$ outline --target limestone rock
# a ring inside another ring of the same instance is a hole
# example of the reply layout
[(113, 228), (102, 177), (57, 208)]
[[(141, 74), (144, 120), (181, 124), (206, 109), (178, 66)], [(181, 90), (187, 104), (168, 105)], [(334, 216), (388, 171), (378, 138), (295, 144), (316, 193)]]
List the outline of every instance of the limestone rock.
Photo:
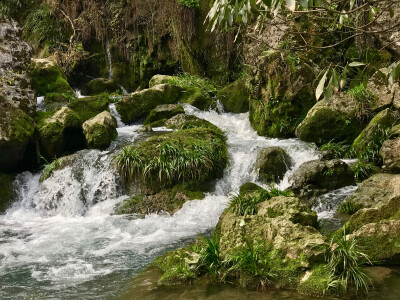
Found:
[(282, 180), (285, 174), (291, 167), (293, 163), (289, 155), (282, 148), (276, 147), (270, 147), (264, 149), (260, 152), (255, 165), (255, 168), (258, 173), (258, 179), (267, 182), (274, 182), (278, 183), (281, 179)]
[(105, 149), (110, 146), (111, 142), (116, 138), (118, 134), (116, 130), (117, 124), (115, 119), (108, 111), (104, 111), (93, 118), (88, 120), (84, 122), (82, 126), (84, 134), (86, 138), (87, 144), (89, 148), (101, 149), (101, 150)]
[(116, 108), (121, 117), (122, 121), (125, 123), (129, 123), (134, 122), (148, 115), (151, 111), (153, 109), (159, 105), (164, 104), (171, 104), (176, 103), (179, 99), (181, 95), (181, 88), (167, 84), (161, 84), (148, 89), (133, 93), (124, 98), (116, 104)]
[(292, 188), (294, 194), (309, 205), (313, 205), (317, 197), (330, 191), (338, 189), (347, 186), (355, 185), (354, 173), (347, 164), (340, 160), (333, 160), (327, 161), (315, 160), (302, 164), (299, 168), (293, 175), (291, 179), (293, 181)]
[(245, 81), (246, 80), (237, 80), (224, 88), (218, 92), (218, 97), (224, 106), (225, 110), (229, 112), (238, 113), (243, 113), (249, 111), (249, 103), (250, 93)]
[(384, 142), (380, 151), (380, 156), (382, 157), (383, 163), (383, 170), (393, 173), (400, 173), (400, 137), (393, 140), (388, 140)]
[(174, 78), (173, 76), (163, 75), (154, 75), (149, 82), (149, 87), (151, 88), (157, 85), (162, 84), (166, 84), (170, 83), (173, 78)]
[(87, 95), (95, 95), (100, 94), (106, 92), (112, 93), (117, 91), (119, 88), (118, 84), (113, 81), (112, 79), (100, 78), (96, 78), (92, 80), (87, 84), (87, 92), (86, 90)]

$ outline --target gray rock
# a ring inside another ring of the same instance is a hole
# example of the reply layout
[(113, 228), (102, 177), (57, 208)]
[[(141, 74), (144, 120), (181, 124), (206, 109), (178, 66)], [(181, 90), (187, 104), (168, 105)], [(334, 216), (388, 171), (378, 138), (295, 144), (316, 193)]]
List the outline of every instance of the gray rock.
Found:
[(290, 169), (293, 164), (291, 159), (289, 155), (282, 148), (276, 147), (269, 147), (261, 151), (256, 161), (255, 168), (258, 173), (258, 179), (264, 181), (268, 183), (273, 182), (277, 183), (282, 180), (286, 172)]

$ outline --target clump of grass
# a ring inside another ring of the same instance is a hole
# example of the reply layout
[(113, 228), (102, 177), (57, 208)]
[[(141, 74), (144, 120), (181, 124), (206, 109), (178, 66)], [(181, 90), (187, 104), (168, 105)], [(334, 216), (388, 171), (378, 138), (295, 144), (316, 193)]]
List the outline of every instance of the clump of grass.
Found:
[(360, 206), (351, 201), (345, 201), (341, 203), (340, 203), (338, 207), (337, 211), (344, 214), (352, 215), (360, 209)]
[(333, 140), (325, 144), (320, 147), (320, 150), (325, 151), (329, 151), (336, 158), (350, 158), (354, 157), (354, 154), (350, 146), (343, 143), (344, 142), (335, 143)]
[[(161, 141), (157, 139), (151, 139), (138, 147), (128, 146), (124, 147), (114, 158), (121, 175), (126, 180), (132, 178), (141, 179), (146, 183), (170, 184), (189, 181), (192, 180), (203, 181), (213, 175), (218, 174), (223, 170), (228, 161), (227, 149), (225, 144), (225, 140), (220, 138), (214, 138), (210, 140), (192, 139), (188, 137), (185, 141), (179, 140), (171, 140)], [(201, 129), (190, 129), (196, 131)]]
[(184, 87), (192, 86), (193, 87), (199, 88), (204, 95), (213, 97), (216, 95), (217, 91), (217, 86), (212, 80), (198, 76), (194, 75), (191, 75), (187, 73), (182, 73), (169, 79), (169, 83), (177, 86)]
[(366, 162), (363, 160), (358, 160), (354, 166), (352, 166), (352, 170), (354, 171), (355, 178), (357, 181), (361, 181), (366, 179), (370, 177), (374, 172), (375, 166), (372, 162)]
[(368, 288), (371, 281), (370, 277), (365, 272), (363, 269), (364, 266), (372, 264), (370, 260), (366, 254), (360, 251), (356, 239), (347, 239), (345, 230), (343, 233), (333, 236), (330, 246), (331, 250), (327, 262), (327, 268), (332, 271), (331, 281), (329, 285), (329, 288), (337, 289), (341, 287), (345, 290), (351, 285), (355, 287), (357, 291), (361, 289), (368, 293)]
[(361, 123), (365, 122), (366, 121), (371, 117), (373, 113), (372, 108), (375, 103), (376, 103), (377, 99), (377, 97), (367, 89), (366, 88), (364, 84), (360, 84), (360, 85), (353, 88), (348, 92), (353, 98), (356, 101), (357, 105), (356, 112), (356, 116)]
[(263, 189), (252, 193), (246, 194), (240, 194), (233, 197), (229, 205), (228, 210), (233, 213), (239, 216), (255, 215), (258, 211), (258, 204), (274, 197), (281, 196), (285, 196), (287, 197), (292, 196), (292, 192), (289, 190), (282, 191), (274, 187), (269, 190), (265, 190)]
[(200, 236), (202, 240), (204, 245), (201, 249), (199, 253), (201, 258), (199, 267), (204, 267), (208, 273), (212, 275), (214, 279), (218, 279), (220, 274), (220, 270), (223, 265), (223, 262), (220, 255), (220, 236), (218, 233), (214, 232), (212, 236), (210, 237), (203, 235)]
[[(50, 177), (54, 171), (62, 168), (64, 164), (64, 163), (63, 159), (56, 158), (50, 163), (45, 160), (47, 164), (45, 166), (44, 170), (39, 179), (40, 184), (41, 183)], [(42, 159), (44, 159), (43, 156)]]
[(359, 158), (365, 162), (370, 163), (377, 165), (381, 164), (382, 162), (379, 152), (384, 142), (390, 138), (391, 132), (391, 127), (385, 128), (381, 126), (379, 124), (376, 129), (372, 138), (365, 147), (364, 151), (360, 154)]

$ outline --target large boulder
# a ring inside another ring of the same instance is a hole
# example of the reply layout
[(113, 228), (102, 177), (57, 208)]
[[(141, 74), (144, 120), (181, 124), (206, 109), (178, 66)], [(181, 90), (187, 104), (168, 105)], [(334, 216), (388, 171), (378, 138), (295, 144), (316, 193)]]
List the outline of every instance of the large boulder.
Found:
[(85, 135), (87, 144), (89, 148), (101, 149), (101, 150), (105, 149), (110, 146), (111, 142), (116, 138), (118, 134), (116, 130), (117, 124), (115, 119), (108, 111), (104, 111), (93, 118), (88, 120), (84, 122), (82, 126), (84, 135)]
[(217, 227), (220, 231), (220, 252), (222, 257), (228, 256), (234, 249), (244, 245), (247, 238), (253, 241), (261, 240), (273, 245), (273, 249), (283, 251), (288, 259), (297, 259), (301, 257), (305, 258), (305, 266), (309, 266), (308, 262), (315, 262), (323, 259), (325, 248), (325, 242), (323, 237), (316, 229), (311, 226), (316, 226), (317, 218), (316, 213), (312, 211), (297, 198), (291, 197), (276, 197), (267, 201), (261, 202), (258, 206), (258, 211), (256, 215), (238, 216), (227, 209), (221, 217)]
[(31, 81), (29, 76), (26, 72), (26, 66), (29, 65), (32, 51), (30, 46), (21, 39), (21, 29), (15, 21), (10, 21), (4, 22), (0, 17), (0, 103), (6, 103), (14, 108), (18, 108), (31, 116), (34, 114), (36, 105), (34, 95), (31, 86)]
[(165, 126), (170, 129), (175, 129), (179, 130), (180, 129), (201, 128), (208, 128), (218, 132), (220, 129), (215, 125), (206, 120), (202, 119), (199, 118), (193, 115), (179, 114), (169, 119), (165, 122)]
[[(381, 74), (388, 75), (388, 71), (385, 67), (374, 74), (368, 81), (367, 86), (367, 90), (374, 95), (376, 95), (376, 100), (371, 106), (372, 111), (379, 111), (388, 108), (392, 105), (397, 106), (397, 104), (400, 104), (400, 86), (397, 84), (389, 85), (386, 80), (383, 79)], [(396, 107), (397, 109), (400, 107)]]
[(178, 104), (164, 104), (158, 106), (152, 110), (151, 111), (147, 117), (144, 123), (145, 125), (148, 124), (165, 119), (169, 119), (179, 114), (184, 114), (185, 112), (182, 106)]
[(226, 111), (236, 113), (243, 113), (249, 111), (249, 102), (250, 94), (249, 89), (246, 85), (246, 80), (240, 79), (230, 84), (218, 92), (218, 98), (222, 103)]
[[(385, 135), (385, 131), (387, 131), (391, 128), (398, 117), (398, 113), (394, 112), (387, 108), (376, 115), (369, 123), (366, 127), (354, 141), (352, 147), (356, 153), (361, 154), (369, 148), (373, 148), (375, 144), (381, 140)], [(376, 145), (379, 147), (381, 145)]]
[(95, 95), (100, 94), (106, 92), (111, 93), (115, 92), (120, 88), (116, 82), (115, 83), (112, 79), (100, 78), (95, 78), (88, 83), (86, 89), (86, 94), (89, 95)]
[(400, 264), (400, 220), (385, 220), (377, 223), (371, 223), (363, 225), (362, 227), (350, 235), (349, 238), (354, 238), (357, 240), (357, 244), (372, 262), (382, 264)]
[(255, 169), (258, 174), (258, 180), (264, 181), (268, 183), (274, 182), (278, 183), (281, 179), (282, 180), (287, 171), (292, 167), (293, 163), (290, 157), (283, 148), (275, 147), (270, 147), (262, 150), (259, 154), (255, 164)]
[(369, 223), (376, 223), (389, 218), (398, 218), (400, 207), (400, 175), (384, 174), (376, 174), (361, 183), (356, 192), (345, 200), (345, 203), (351, 203), (349, 204), (357, 210), (350, 218), (346, 226), (352, 231), (359, 229), (362, 226)]
[(76, 99), (69, 103), (68, 107), (76, 113), (79, 117), (82, 123), (89, 119), (94, 117), (104, 111), (109, 110), (110, 98), (105, 94), (102, 94), (95, 96)]
[(125, 123), (131, 123), (137, 121), (142, 118), (147, 116), (151, 111), (153, 109), (159, 105), (164, 104), (172, 104), (176, 103), (179, 99), (181, 95), (181, 88), (172, 85), (166, 84), (161, 84), (148, 89), (133, 93), (127, 96), (120, 101), (116, 104), (116, 108), (121, 117), (122, 121)]
[(342, 93), (334, 96), (330, 101), (326, 102), (322, 100), (315, 104), (309, 112), (306, 117), (299, 125), (296, 129), (296, 136), (303, 141), (314, 142), (318, 145), (322, 145), (331, 141), (352, 143), (362, 130), (362, 127), (356, 116), (356, 111), (357, 103), (350, 94)]
[(331, 160), (327, 161), (317, 160), (316, 160), (303, 163), (291, 178), (292, 182), (292, 190), (297, 197), (298, 197), (312, 207), (317, 197), (330, 191), (338, 189), (347, 186), (355, 185), (354, 173), (346, 163), (340, 160)]
[(165, 75), (161, 75), (157, 74), (159, 75), (155, 75), (150, 79), (149, 83), (149, 87), (151, 88), (157, 85), (162, 84), (171, 84), (171, 82), (174, 78), (174, 76)]
[(380, 151), (380, 155), (383, 161), (383, 170), (392, 173), (400, 173), (400, 151), (399, 153), (400, 145), (400, 138), (397, 138), (393, 140), (388, 140), (384, 142)]
[(64, 152), (72, 152), (83, 148), (85, 144), (85, 138), (82, 132), (82, 123), (78, 115), (74, 111), (67, 107), (63, 107), (53, 115), (38, 122), (39, 138), (42, 152), (46, 157), (51, 159), (56, 157), (60, 157)]
[(35, 130), (35, 124), (33, 119), (20, 109), (13, 107), (10, 104), (0, 103), (0, 171), (11, 171), (20, 166), (25, 157), (27, 157), (32, 154), (27, 153), (28, 146), (32, 140)]
[(31, 64), (30, 70), (30, 74), (32, 79), (32, 85), (35, 91), (37, 96), (44, 96), (48, 93), (68, 93), (73, 94), (73, 90), (69, 84), (65, 76), (57, 64), (50, 60), (46, 59), (32, 59)]

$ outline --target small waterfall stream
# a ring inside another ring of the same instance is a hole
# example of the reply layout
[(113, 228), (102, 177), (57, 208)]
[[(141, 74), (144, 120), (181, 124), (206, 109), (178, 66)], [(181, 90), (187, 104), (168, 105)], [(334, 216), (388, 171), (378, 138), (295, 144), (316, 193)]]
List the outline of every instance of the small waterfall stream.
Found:
[(126, 126), (120, 119), (113, 104), (109, 109), (118, 121), (118, 138), (107, 151), (84, 150), (74, 154), (62, 170), (55, 171), (49, 179), (39, 185), (40, 174), (23, 173), (18, 176), (15, 184), (18, 189), (18, 201), (4, 214), (0, 216), (0, 281), (2, 285), (0, 299), (19, 299), (28, 296), (37, 299), (109, 299), (122, 294), (133, 276), (157, 256), (169, 249), (177, 248), (198, 235), (214, 228), (221, 214), (229, 202), (229, 194), (237, 192), (241, 185), (249, 181), (256, 182), (256, 175), (252, 168), (259, 152), (264, 147), (277, 146), (284, 148), (295, 161), (293, 169), (287, 173), (279, 187), (283, 189), (289, 187), (289, 176), (304, 162), (318, 158), (319, 153), (313, 145), (294, 139), (279, 140), (260, 137), (250, 126), (248, 113), (241, 114), (219, 113), (215, 111), (203, 112), (189, 105), (185, 106), (185, 112), (206, 119), (226, 132), (231, 166), (225, 170), (224, 177), (216, 182), (214, 192), (207, 195), (204, 200), (196, 200), (185, 203), (182, 209), (172, 216), (165, 214), (154, 214), (143, 217), (113, 215), (114, 206), (128, 197), (122, 194), (121, 179), (112, 166), (111, 159), (116, 147), (146, 137), (139, 131), (141, 125)]

